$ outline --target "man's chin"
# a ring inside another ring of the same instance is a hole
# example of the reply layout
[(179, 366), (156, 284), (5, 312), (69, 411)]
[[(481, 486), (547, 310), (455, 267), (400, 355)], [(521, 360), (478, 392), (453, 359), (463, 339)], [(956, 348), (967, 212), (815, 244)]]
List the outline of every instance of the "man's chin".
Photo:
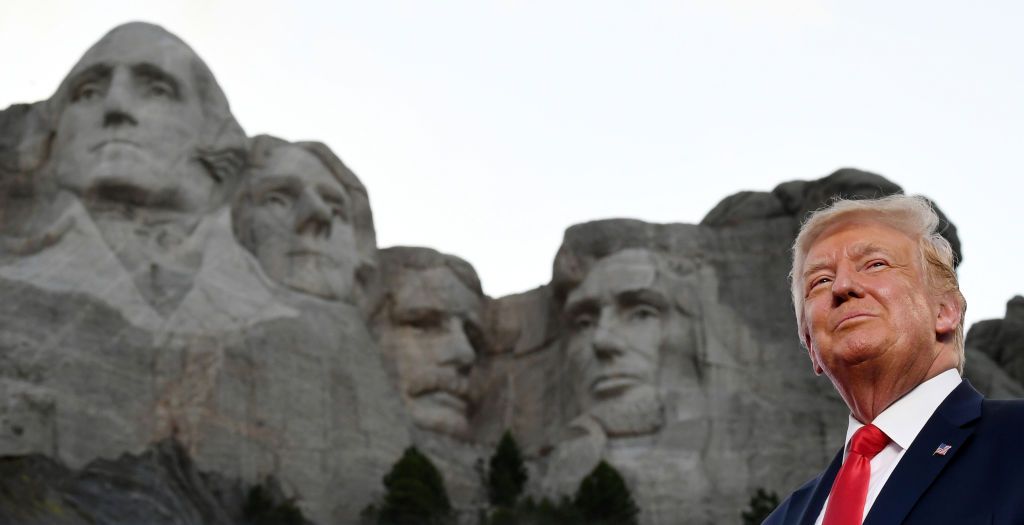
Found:
[(468, 434), (469, 426), (465, 412), (457, 407), (454, 401), (439, 399), (425, 399), (421, 397), (413, 400), (410, 407), (414, 423), (419, 427), (425, 430), (444, 434), (459, 438), (465, 438)]
[(654, 433), (664, 425), (664, 410), (656, 388), (652, 385), (645, 383), (634, 386), (614, 397), (595, 400), (589, 411), (590, 415), (600, 422), (606, 433), (612, 437), (620, 437), (637, 436)]
[(326, 262), (323, 256), (307, 254), (290, 257), (288, 275), (281, 279), (283, 284), (294, 291), (311, 295), (327, 300), (346, 300), (351, 296), (352, 282), (337, 271), (326, 271), (323, 266)]

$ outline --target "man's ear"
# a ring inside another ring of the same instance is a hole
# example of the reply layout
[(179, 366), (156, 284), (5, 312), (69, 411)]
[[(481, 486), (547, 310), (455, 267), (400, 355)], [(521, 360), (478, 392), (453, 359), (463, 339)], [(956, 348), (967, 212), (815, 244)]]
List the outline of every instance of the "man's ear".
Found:
[(937, 337), (941, 338), (953, 334), (960, 324), (961, 320), (962, 310), (960, 304), (961, 300), (955, 292), (950, 292), (939, 297), (938, 313), (936, 319), (935, 329)]
[(812, 368), (816, 376), (817, 375), (821, 375), (824, 371), (819, 362), (813, 350), (811, 339), (809, 333), (801, 333), (801, 339), (804, 346), (807, 349), (809, 357), (812, 363)]

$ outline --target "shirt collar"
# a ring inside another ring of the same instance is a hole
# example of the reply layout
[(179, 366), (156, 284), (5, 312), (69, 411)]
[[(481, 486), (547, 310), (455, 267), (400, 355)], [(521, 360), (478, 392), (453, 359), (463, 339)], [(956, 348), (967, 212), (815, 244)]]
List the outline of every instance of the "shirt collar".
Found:
[[(956, 369), (950, 369), (922, 383), (892, 404), (876, 417), (872, 423), (886, 434), (901, 450), (908, 448), (925, 424), (945, 398), (961, 383), (962, 379)], [(847, 447), (855, 432), (865, 425), (850, 414), (846, 441)]]

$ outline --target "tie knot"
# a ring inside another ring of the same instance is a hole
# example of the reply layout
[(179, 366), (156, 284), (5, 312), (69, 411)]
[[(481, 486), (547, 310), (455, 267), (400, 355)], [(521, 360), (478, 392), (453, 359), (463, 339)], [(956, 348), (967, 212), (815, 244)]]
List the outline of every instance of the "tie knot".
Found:
[(851, 441), (850, 452), (858, 454), (863, 456), (870, 460), (886, 447), (891, 440), (885, 433), (872, 424), (868, 424), (856, 431)]

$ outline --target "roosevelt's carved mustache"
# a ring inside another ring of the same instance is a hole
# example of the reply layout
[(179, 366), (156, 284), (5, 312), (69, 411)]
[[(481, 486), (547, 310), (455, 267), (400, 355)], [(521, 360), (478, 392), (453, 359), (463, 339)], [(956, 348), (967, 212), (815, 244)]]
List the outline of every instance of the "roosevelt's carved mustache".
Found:
[(468, 379), (457, 374), (454, 370), (447, 368), (435, 368), (420, 371), (406, 378), (406, 391), (408, 395), (415, 397), (438, 391), (447, 392), (469, 402), (470, 392)]

